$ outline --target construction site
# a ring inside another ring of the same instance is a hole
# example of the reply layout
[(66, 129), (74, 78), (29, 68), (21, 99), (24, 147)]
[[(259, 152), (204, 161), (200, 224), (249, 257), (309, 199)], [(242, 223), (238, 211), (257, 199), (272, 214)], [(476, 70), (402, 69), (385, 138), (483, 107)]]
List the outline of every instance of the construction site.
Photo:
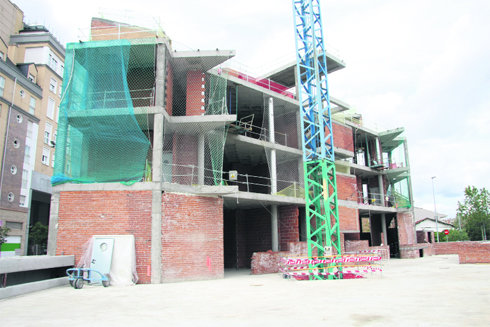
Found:
[[(168, 37), (122, 23), (93, 18), (91, 42), (68, 44), (65, 59), (65, 86), (58, 129), (51, 209), (48, 255), (80, 254), (82, 245), (93, 235), (132, 234), (135, 238), (137, 270), (141, 283), (223, 277), (226, 268), (251, 268), (252, 253), (288, 251), (291, 243), (307, 242), (309, 221), (306, 211), (304, 168), (302, 119), (297, 93), (296, 62), (273, 69), (268, 75), (256, 77), (225, 67), (226, 61), (234, 56), (234, 50), (173, 51)], [(337, 181), (335, 209), (338, 219), (330, 223), (337, 229), (332, 244), (336, 252), (385, 247), (392, 257), (413, 256), (407, 248), (415, 243), (411, 204), (409, 162), (402, 128), (377, 133), (362, 125), (362, 118), (345, 112), (350, 108), (342, 101), (330, 98), (333, 105), (330, 126), (324, 127), (331, 152), (335, 151), (333, 176)], [(345, 68), (342, 61), (324, 51), (322, 56), (329, 73)], [(308, 203), (323, 211), (323, 204)], [(317, 149), (310, 150), (315, 159)]]
[[(293, 5), (297, 60), (269, 68), (269, 72), (257, 77), (232, 65), (235, 50), (174, 50), (170, 36), (161, 31), (98, 17), (91, 18), (89, 39), (67, 44), (62, 53), (59, 105), (49, 126), (54, 126), (54, 139), (48, 134), (41, 146), (48, 150), (48, 160), (41, 148), (44, 175), (39, 177), (33, 167), (26, 187), (15, 189), (8, 176), (2, 188), (0, 223), (19, 227), (1, 248), (10, 246), (8, 257), (0, 258), (0, 299), (61, 285), (68, 285), (65, 269), (90, 269), (103, 271), (102, 285), (157, 284), (186, 281), (224, 279), (221, 286), (240, 282), (246, 275), (274, 274), (275, 282), (262, 276), (253, 285), (287, 282), (280, 263), (287, 258), (310, 259), (301, 273), (305, 280), (365, 278), (347, 267), (345, 257), (374, 256), (389, 267), (388, 279), (396, 275), (397, 259), (413, 259), (414, 264), (440, 260), (424, 256), (459, 254), (459, 263), (488, 263), (489, 244), (435, 244), (433, 234), (416, 233), (408, 143), (401, 125), (380, 132), (365, 125), (362, 117), (343, 100), (330, 95), (327, 81), (329, 74), (341, 74), (346, 65), (342, 59), (325, 49), (319, 0), (294, 0)], [(2, 112), (0, 121), (7, 132), (3, 140), (2, 179), (6, 167), (26, 165), (25, 153), (18, 154), (12, 140), (27, 144), (33, 137), (27, 129), (17, 133), (14, 124), (22, 116), (46, 137), (45, 121), (2, 95), (2, 102), (9, 106), (8, 120)], [(48, 227), (45, 253), (30, 253), (27, 237), (34, 216)], [(19, 42), (5, 47), (7, 55), (15, 52), (11, 48), (26, 43), (24, 53), (35, 53), (36, 43), (30, 44), (35, 30), (31, 27), (12, 39)], [(4, 67), (25, 65), (17, 51), (17, 62), (0, 62), (0, 77), (15, 86), (17, 82)], [(368, 272), (378, 285), (384, 277), (377, 268)], [(42, 87), (31, 86), (39, 102), (43, 98)], [(29, 204), (18, 203), (22, 194), (30, 194)], [(27, 75), (19, 71), (19, 80), (28, 85)], [(391, 317), (378, 323), (395, 323), (397, 318)], [(476, 322), (489, 317), (482, 312)], [(52, 175), (48, 187), (45, 175)], [(452, 264), (456, 256), (446, 256)], [(71, 286), (78, 288), (69, 274)]]

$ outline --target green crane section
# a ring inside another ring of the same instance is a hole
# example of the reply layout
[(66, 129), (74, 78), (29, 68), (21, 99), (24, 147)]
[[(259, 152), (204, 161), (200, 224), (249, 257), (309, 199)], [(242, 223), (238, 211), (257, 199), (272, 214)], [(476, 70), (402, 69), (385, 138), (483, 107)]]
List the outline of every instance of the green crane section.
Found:
[[(294, 18), (297, 62), (296, 69), (298, 92), (301, 114), (303, 159), (305, 186), (306, 218), (308, 253), (310, 259), (333, 255), (341, 255), (337, 192), (333, 135), (327, 77), (327, 65), (322, 26), (319, 0), (293, 0), (293, 14)], [(319, 263), (309, 265), (310, 279), (326, 279), (342, 278), (342, 270), (339, 265)]]

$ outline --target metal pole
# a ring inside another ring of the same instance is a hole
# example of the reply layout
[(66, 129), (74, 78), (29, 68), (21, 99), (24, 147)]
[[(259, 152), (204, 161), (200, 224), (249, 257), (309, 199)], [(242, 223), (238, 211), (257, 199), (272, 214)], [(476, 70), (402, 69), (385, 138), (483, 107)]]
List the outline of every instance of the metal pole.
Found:
[(439, 242), (438, 225), (438, 218), (436, 208), (435, 192), (434, 189), (434, 178), (435, 180), (436, 176), (434, 176), (430, 179), (432, 179), (433, 197), (434, 205), (434, 216), (436, 223), (436, 230), (437, 242)]

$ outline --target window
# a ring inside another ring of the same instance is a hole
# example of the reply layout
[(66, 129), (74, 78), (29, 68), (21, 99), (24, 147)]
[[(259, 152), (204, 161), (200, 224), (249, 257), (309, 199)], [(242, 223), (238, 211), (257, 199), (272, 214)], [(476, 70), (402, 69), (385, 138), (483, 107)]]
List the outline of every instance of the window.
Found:
[(22, 181), (22, 186), (20, 186), (24, 189), (27, 189), (28, 187), (28, 172), (29, 174), (28, 170), (24, 169), (23, 168)]
[(47, 117), (53, 120), (54, 118), (55, 104), (55, 100), (51, 98), (48, 99), (47, 113)]
[(54, 93), (56, 94), (57, 88), (57, 84), (58, 84), (56, 80), (57, 79), (51, 78), (50, 81), (49, 90)]
[(10, 169), (11, 173), (11, 174), (15, 175), (17, 172), (17, 167), (15, 165), (11, 165)]
[(58, 62), (52, 54), (50, 52), (49, 56), (49, 60), (48, 65), (55, 71), (57, 71), (57, 68)]
[(5, 56), (5, 54), (4, 53), (0, 51), (0, 60), (4, 60)]
[(60, 85), (59, 88), (59, 96), (61, 99), (62, 93), (62, 85)]
[(36, 101), (37, 100), (33, 97), (30, 98), (29, 113), (34, 114), (35, 114)]
[(28, 164), (30, 161), (30, 146), (28, 145), (26, 145), (25, 148), (24, 163)]
[(22, 99), (23, 98), (25, 97), (25, 91), (21, 89), (19, 92)]
[(8, 200), (9, 202), (13, 202), (15, 198), (15, 195), (11, 192), (9, 192), (8, 195)]
[(43, 148), (42, 157), (42, 163), (49, 166), (50, 156), (50, 149), (45, 147)]
[(53, 153), (52, 158), (51, 166), (54, 168), (55, 162), (55, 153)]
[(20, 222), (13, 222), (7, 221), (6, 223), (6, 227), (12, 230), (22, 230), (22, 223)]
[(31, 74), (29, 72), (28, 76), (28, 78), (31, 82), (35, 83), (35, 77)]
[(0, 77), (0, 96), (3, 96), (5, 84), (5, 78), (1, 76)]
[(14, 138), (13, 143), (14, 148), (18, 149), (20, 147), (20, 143), (18, 139), (16, 138)]
[(50, 145), (52, 130), (52, 125), (48, 123), (47, 122), (45, 126), (44, 139), (44, 143)]
[(64, 77), (63, 76), (64, 70), (64, 66), (62, 63), (60, 66), (60, 76)]
[(19, 124), (22, 123), (23, 119), (22, 115), (18, 114), (16, 115), (16, 119)]
[(22, 195), (20, 195), (19, 200), (19, 206), (24, 207), (26, 207), (26, 203), (25, 205), (26, 200), (26, 196)]

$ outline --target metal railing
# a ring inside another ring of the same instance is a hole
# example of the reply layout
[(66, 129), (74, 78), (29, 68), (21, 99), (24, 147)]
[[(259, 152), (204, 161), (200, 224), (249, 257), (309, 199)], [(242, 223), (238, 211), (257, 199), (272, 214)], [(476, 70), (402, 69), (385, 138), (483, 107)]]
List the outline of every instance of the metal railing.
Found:
[[(212, 186), (216, 186), (217, 176), (221, 176), (221, 185), (231, 186), (236, 185), (240, 191), (265, 194), (271, 194), (271, 179), (270, 177), (238, 173), (235, 180), (230, 180), (228, 172), (219, 171), (207, 168), (202, 169), (203, 176), (198, 176), (201, 174), (198, 166), (194, 165), (168, 164), (163, 163), (163, 181), (165, 182), (191, 186), (207, 185)], [(277, 179), (278, 189), (281, 189), (273, 195), (289, 196), (303, 198), (304, 196), (303, 185), (297, 181), (289, 181)], [(204, 182), (200, 184), (200, 178)]]

